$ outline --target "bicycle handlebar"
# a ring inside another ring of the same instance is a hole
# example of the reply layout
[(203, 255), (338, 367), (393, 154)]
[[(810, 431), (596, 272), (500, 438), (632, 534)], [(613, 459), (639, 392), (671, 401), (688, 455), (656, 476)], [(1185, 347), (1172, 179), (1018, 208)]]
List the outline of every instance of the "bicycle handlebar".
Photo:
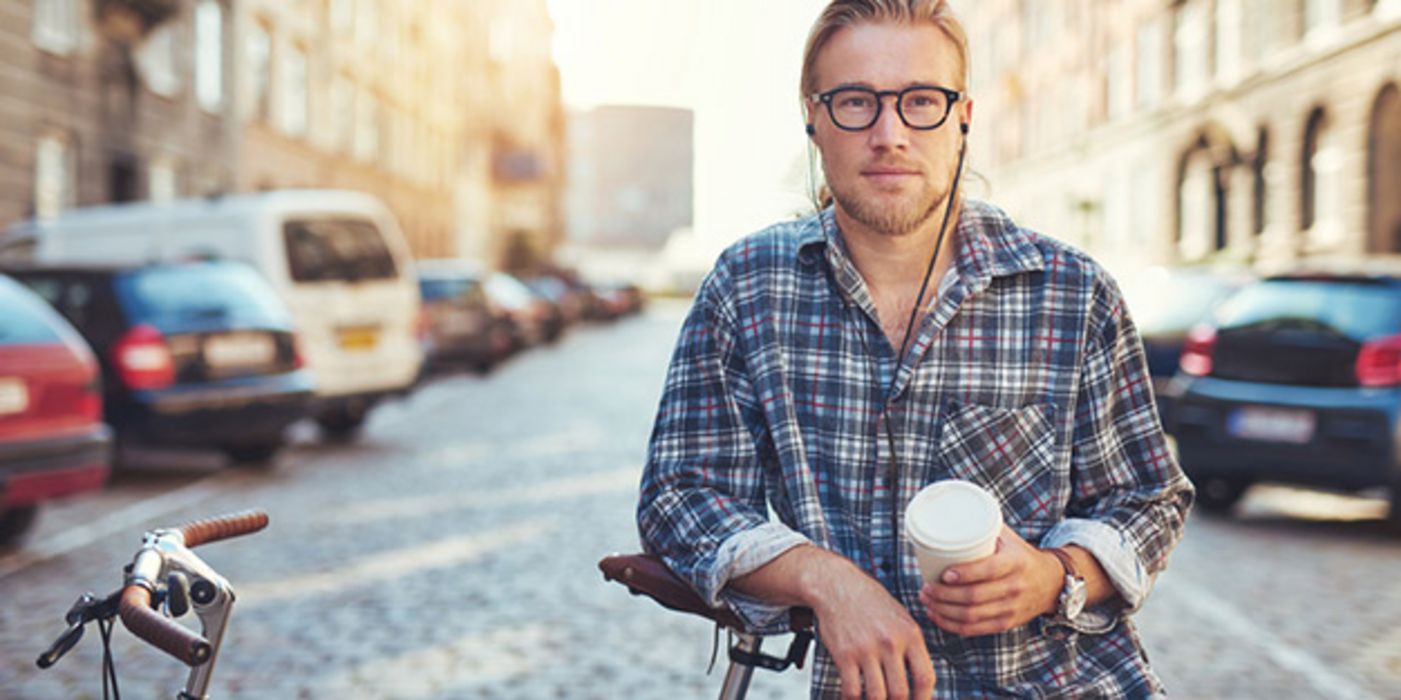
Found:
[(269, 519), (265, 512), (258, 510), (251, 510), (198, 520), (187, 523), (176, 528), (182, 535), (185, 546), (191, 548), (207, 543), (253, 533), (261, 530), (268, 525)]
[(140, 639), (168, 653), (192, 668), (208, 661), (214, 649), (205, 637), (192, 631), (153, 609), (152, 598), (165, 554), (159, 554), (161, 538), (171, 533), (179, 534), (183, 547), (188, 549), (202, 544), (256, 532), (266, 527), (269, 521), (267, 514), (258, 509), (193, 521), (174, 528), (148, 533), (147, 543), (135, 557), (118, 605), (118, 613), (125, 627)]
[(119, 604), (119, 614), (124, 626), (136, 636), (173, 656), (189, 666), (198, 666), (209, 659), (211, 652), (211, 644), (202, 637), (152, 609), (151, 604), (151, 591), (139, 582), (125, 586)]

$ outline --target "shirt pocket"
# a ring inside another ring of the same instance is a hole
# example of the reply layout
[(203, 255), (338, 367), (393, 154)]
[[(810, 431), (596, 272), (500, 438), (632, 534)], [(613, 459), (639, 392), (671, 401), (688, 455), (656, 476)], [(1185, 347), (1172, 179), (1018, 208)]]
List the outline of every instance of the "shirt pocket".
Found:
[(1005, 521), (1025, 539), (1034, 543), (1061, 517), (1069, 494), (1068, 468), (1056, 464), (1053, 405), (1035, 404), (1014, 408), (952, 402), (947, 407), (938, 444), (938, 457), (949, 476), (978, 484), (993, 494), (1001, 504)]

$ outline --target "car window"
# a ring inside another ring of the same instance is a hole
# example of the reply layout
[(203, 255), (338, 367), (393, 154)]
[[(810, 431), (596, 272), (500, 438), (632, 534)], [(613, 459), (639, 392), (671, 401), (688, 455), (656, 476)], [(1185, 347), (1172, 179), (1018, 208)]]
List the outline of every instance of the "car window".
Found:
[(159, 327), (178, 326), (210, 320), (224, 320), (236, 325), (287, 326), (291, 324), (286, 308), (265, 280), (253, 269), (238, 263), (220, 262), (153, 266), (120, 273), (114, 281), (118, 299), (135, 321), (153, 323)]
[(1358, 340), (1396, 333), (1401, 327), (1401, 294), (1395, 286), (1374, 283), (1301, 280), (1271, 280), (1247, 287), (1230, 298), (1219, 310), (1218, 325), (1224, 329), (1294, 322), (1325, 327), (1345, 336)]
[(56, 330), (57, 324), (61, 323), (54, 313), (17, 283), (6, 277), (0, 276), (0, 309), (5, 309), (0, 315), (0, 344), (17, 344), (61, 342), (62, 338)]
[(287, 221), (284, 227), (284, 238), (292, 280), (300, 282), (327, 281), (347, 281), (394, 278), (397, 274), (396, 265), (381, 233), (371, 221), (360, 219), (303, 219)]
[(481, 281), (472, 277), (422, 277), (420, 281), (420, 290), (423, 301), (435, 301), (451, 299), (455, 300), (478, 301), (483, 295)]

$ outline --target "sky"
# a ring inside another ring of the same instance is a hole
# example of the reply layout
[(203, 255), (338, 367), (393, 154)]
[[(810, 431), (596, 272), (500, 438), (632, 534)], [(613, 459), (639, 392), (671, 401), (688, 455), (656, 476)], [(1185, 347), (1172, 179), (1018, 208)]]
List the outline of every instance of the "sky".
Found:
[(555, 25), (554, 55), (560, 70), (566, 107), (580, 111), (604, 104), (661, 105), (695, 110), (695, 229), (701, 237), (724, 243), (785, 217), (807, 204), (807, 150), (797, 86), (803, 41), (824, 0), (547, 0)]

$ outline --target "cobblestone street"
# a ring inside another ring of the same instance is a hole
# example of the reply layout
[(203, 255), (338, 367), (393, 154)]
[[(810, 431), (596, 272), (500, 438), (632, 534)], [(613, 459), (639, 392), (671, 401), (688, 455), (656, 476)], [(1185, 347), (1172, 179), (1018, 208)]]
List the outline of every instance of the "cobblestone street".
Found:
[[(487, 376), (456, 375), (432, 379), (410, 398), (378, 408), (360, 442), (332, 447), (304, 437), (270, 472), (199, 468), (124, 476), (106, 493), (49, 508), (27, 548), (0, 556), (0, 699), (101, 698), (100, 640), (95, 629), (52, 670), (36, 670), (33, 660), (62, 628), (62, 614), (83, 590), (103, 594), (117, 587), (143, 529), (255, 506), (268, 510), (272, 525), (262, 533), (201, 548), (200, 554), (231, 581), (240, 595), (215, 673), (214, 698), (712, 698), (724, 668), (706, 676), (713, 631), (704, 621), (664, 610), (603, 581), (594, 564), (603, 553), (637, 550), (633, 513), (639, 472), (665, 366), (684, 305), (661, 302), (639, 318), (574, 330), (558, 344), (526, 353)], [(1384, 501), (1259, 487), (1232, 521), (1193, 514), (1187, 538), (1137, 621), (1151, 658), (1176, 698), (1401, 698), (1401, 540), (1383, 530)], [(113, 646), (124, 698), (172, 698), (184, 681), (185, 667), (118, 630)], [(807, 673), (757, 671), (751, 698), (806, 698)]]

